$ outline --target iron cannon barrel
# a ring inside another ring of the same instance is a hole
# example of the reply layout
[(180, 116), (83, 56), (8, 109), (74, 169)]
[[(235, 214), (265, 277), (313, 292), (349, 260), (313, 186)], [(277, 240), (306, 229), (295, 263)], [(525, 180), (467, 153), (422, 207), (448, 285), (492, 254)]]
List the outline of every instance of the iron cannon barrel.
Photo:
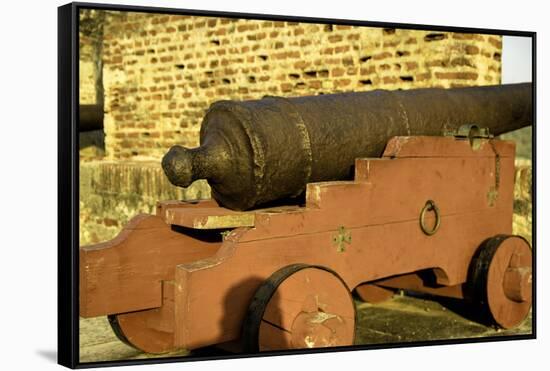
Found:
[(174, 145), (164, 157), (162, 163), (164, 171), (173, 184), (187, 188), (195, 179), (207, 179), (212, 189), (212, 195), (222, 205), (232, 209), (245, 210), (277, 200), (299, 196), (309, 182), (352, 179), (355, 158), (380, 156), (388, 140), (394, 136), (426, 135), (436, 136), (445, 134), (467, 124), (488, 128), (491, 134), (498, 135), (532, 124), (532, 83), (447, 89), (433, 88), (399, 91), (375, 91), (287, 98), (267, 96), (259, 100), (241, 101), (220, 101), (211, 105), (203, 120), (200, 133), (200, 147), (192, 149)]

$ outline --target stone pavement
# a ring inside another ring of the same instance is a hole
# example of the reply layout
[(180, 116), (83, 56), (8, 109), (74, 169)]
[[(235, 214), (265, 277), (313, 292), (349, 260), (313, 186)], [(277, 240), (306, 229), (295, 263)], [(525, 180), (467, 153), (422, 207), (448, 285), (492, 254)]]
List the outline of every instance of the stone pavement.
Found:
[[(401, 293), (389, 301), (375, 305), (356, 301), (357, 315), (356, 344), (384, 344), (447, 339), (461, 339), (518, 334), (530, 334), (532, 330), (532, 321), (530, 315), (524, 323), (514, 330), (502, 330), (484, 326), (475, 321), (477, 317), (463, 301), (444, 298), (437, 298), (418, 295), (412, 296), (406, 296)], [(106, 317), (100, 317), (89, 319), (80, 319), (80, 362), (151, 358), (181, 356), (189, 355), (189, 351), (182, 351), (160, 355), (146, 354), (124, 344), (118, 340), (110, 328)], [(193, 355), (204, 355), (227, 354), (214, 348), (210, 348), (206, 350), (194, 351)]]

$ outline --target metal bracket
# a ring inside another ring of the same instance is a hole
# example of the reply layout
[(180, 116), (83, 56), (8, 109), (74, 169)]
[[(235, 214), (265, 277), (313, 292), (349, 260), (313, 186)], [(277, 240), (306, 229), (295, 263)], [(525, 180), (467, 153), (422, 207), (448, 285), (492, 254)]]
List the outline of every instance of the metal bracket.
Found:
[(347, 231), (342, 225), (338, 229), (338, 233), (337, 235), (333, 237), (333, 244), (337, 246), (337, 252), (344, 252), (345, 250), (345, 244), (351, 244), (351, 232)]
[(452, 136), (459, 140), (469, 140), (471, 146), (473, 150), (479, 149), (480, 145), (480, 139), (490, 139), (494, 137), (490, 132), (488, 128), (483, 128), (478, 126), (474, 124), (467, 124), (461, 126), (455, 130), (444, 134), (446, 136)]
[(456, 138), (472, 139), (473, 138), (493, 138), (493, 136), (490, 132), (488, 128), (484, 127), (480, 127), (474, 124), (466, 124), (468, 125), (463, 125), (456, 129), (453, 134)]

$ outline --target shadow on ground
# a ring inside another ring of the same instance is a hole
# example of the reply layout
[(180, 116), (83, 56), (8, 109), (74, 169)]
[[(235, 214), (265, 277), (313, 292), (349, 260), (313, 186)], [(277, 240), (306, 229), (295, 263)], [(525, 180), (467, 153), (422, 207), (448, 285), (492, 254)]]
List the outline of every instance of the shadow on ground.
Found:
[[(397, 295), (392, 300), (375, 305), (356, 301), (357, 320), (355, 344), (385, 344), (450, 339), (462, 339), (521, 334), (531, 334), (532, 330), (531, 314), (519, 328), (506, 331), (485, 326), (475, 321), (478, 316), (463, 301), (408, 293), (408, 295)], [(118, 340), (112, 331), (105, 317), (80, 320), (80, 358), (81, 362), (186, 356), (207, 357), (232, 354), (214, 347), (203, 348), (192, 352), (182, 351), (159, 355), (147, 354), (126, 345)], [(56, 360), (56, 353), (45, 351), (40, 353), (46, 358)]]
[(50, 362), (55, 363), (57, 363), (57, 352), (54, 350), (37, 350), (36, 353), (42, 357)]

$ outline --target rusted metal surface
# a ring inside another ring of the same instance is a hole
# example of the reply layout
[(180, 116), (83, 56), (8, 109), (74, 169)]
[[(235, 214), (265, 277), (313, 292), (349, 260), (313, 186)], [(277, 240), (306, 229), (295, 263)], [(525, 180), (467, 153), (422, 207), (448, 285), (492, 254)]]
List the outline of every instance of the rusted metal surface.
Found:
[(163, 158), (163, 168), (171, 182), (179, 186), (188, 187), (195, 179), (208, 179), (214, 198), (223, 206), (233, 209), (244, 210), (282, 199), (295, 198), (302, 195), (308, 183), (323, 181), (352, 179), (355, 158), (380, 156), (388, 140), (393, 136), (444, 135), (464, 125), (474, 124), (497, 135), (532, 124), (532, 85), (528, 83), (495, 86), (449, 89), (420, 89), (405, 91), (378, 91), (291, 98), (267, 97), (260, 100), (239, 102), (223, 101), (214, 103), (205, 116), (201, 129), (201, 146), (192, 150), (175, 145)]

